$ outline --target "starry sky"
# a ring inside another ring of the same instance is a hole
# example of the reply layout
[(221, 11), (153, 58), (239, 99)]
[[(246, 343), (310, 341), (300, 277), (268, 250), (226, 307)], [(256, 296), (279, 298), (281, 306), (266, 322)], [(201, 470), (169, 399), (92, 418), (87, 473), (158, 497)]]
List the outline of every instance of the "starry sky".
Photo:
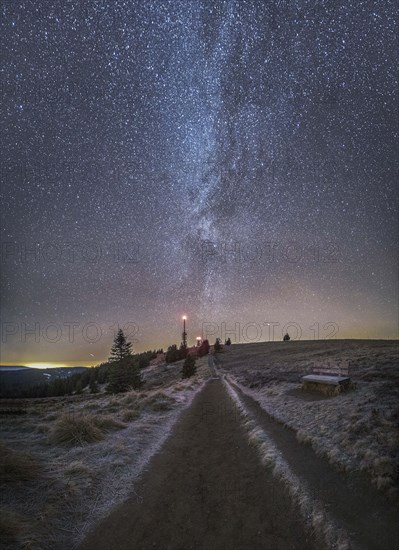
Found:
[(231, 337), (232, 341), (280, 340), (285, 329), (295, 338), (398, 338), (398, 273), (397, 170), (398, 107), (396, 61), (396, 7), (394, 1), (348, 0), (113, 0), (5, 0), (2, 5), (2, 128), (2, 207), (1, 240), (2, 364), (66, 364), (93, 365), (107, 358), (115, 330), (121, 325), (138, 351), (181, 343), (182, 315), (187, 315), (188, 342), (193, 344), (196, 336)]

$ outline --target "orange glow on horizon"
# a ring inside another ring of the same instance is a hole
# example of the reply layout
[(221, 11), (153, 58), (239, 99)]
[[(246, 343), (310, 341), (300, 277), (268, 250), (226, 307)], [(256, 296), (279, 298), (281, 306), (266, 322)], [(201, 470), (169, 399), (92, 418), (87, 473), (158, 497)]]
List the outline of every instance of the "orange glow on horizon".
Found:
[(69, 365), (62, 363), (42, 363), (36, 362), (38, 363), (26, 363), (25, 366), (31, 368), (43, 369), (52, 368), (62, 368), (76, 366), (74, 365)]

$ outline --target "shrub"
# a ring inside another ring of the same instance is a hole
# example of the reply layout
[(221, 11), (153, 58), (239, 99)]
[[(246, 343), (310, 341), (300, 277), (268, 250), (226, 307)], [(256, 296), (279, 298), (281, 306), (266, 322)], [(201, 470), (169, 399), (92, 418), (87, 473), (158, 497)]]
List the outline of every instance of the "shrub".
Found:
[(182, 370), (182, 378), (188, 378), (196, 374), (195, 357), (194, 357), (190, 355), (185, 359)]
[(214, 349), (215, 353), (217, 353), (221, 351), (222, 350), (222, 346), (220, 342), (220, 338), (216, 338), (215, 344), (214, 345)]
[(208, 354), (209, 352), (210, 347), (209, 342), (206, 338), (201, 344), (198, 349), (197, 353), (199, 357), (202, 357)]

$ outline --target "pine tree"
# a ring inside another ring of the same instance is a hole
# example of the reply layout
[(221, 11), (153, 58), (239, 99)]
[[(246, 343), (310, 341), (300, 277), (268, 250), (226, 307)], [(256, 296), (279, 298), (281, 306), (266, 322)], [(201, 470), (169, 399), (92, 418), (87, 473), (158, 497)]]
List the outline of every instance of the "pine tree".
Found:
[(111, 354), (109, 359), (110, 363), (108, 375), (108, 382), (107, 391), (111, 393), (119, 393), (127, 391), (131, 389), (139, 389), (143, 383), (138, 363), (132, 354), (132, 344), (127, 341), (122, 329), (119, 329), (111, 349)]
[(98, 385), (96, 380), (92, 379), (94, 380), (91, 380), (89, 385), (90, 393), (93, 394), (98, 393), (99, 391)]
[(187, 357), (188, 351), (187, 346), (182, 342), (179, 349), (179, 359), (184, 359)]
[(167, 351), (165, 359), (167, 363), (172, 363), (177, 361), (180, 359), (179, 352), (179, 351), (174, 343), (173, 345), (169, 346)]
[(111, 350), (111, 354), (109, 360), (110, 362), (119, 361), (127, 358), (132, 356), (132, 343), (128, 342), (124, 334), (122, 329), (119, 329), (113, 343)]
[(182, 378), (188, 378), (196, 374), (195, 357), (191, 356), (193, 355), (188, 355), (185, 360), (182, 370)]
[(143, 384), (139, 367), (136, 360), (132, 357), (116, 361), (110, 365), (108, 379), (107, 391), (110, 393), (119, 393), (128, 391), (131, 389), (139, 389)]

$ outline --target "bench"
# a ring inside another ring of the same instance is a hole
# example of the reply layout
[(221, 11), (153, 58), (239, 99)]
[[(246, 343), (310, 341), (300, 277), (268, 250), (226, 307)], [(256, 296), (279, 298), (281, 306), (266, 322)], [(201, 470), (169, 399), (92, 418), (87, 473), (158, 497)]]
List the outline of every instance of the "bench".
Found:
[(302, 389), (307, 390), (316, 391), (330, 395), (336, 395), (351, 388), (353, 386), (349, 374), (349, 361), (343, 361), (339, 363), (321, 363), (313, 366), (313, 373), (302, 377)]

